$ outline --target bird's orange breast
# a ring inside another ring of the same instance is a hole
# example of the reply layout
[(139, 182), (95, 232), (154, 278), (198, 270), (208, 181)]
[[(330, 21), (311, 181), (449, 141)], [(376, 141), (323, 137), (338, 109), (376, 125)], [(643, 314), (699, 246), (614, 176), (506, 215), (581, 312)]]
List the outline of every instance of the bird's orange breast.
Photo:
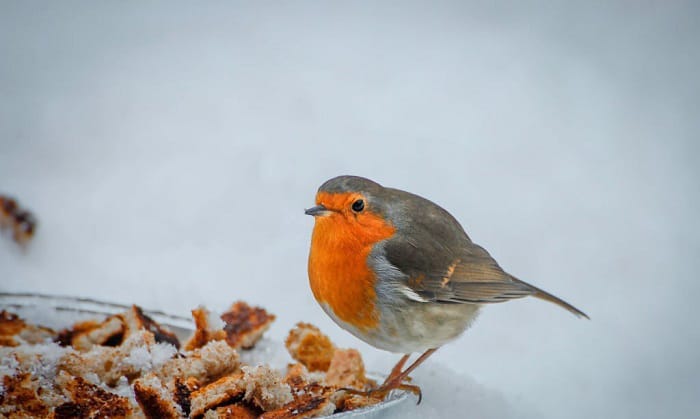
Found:
[[(367, 260), (374, 244), (392, 236), (395, 229), (378, 215), (367, 212), (356, 216), (333, 211), (330, 215), (317, 217), (312, 235), (308, 267), (310, 286), (317, 301), (330, 307), (338, 318), (362, 331), (377, 327), (380, 320), (375, 301), (376, 297), (375, 286), (376, 276), (367, 264)], [(335, 195), (319, 196), (316, 200), (325, 203), (334, 200), (345, 199)]]

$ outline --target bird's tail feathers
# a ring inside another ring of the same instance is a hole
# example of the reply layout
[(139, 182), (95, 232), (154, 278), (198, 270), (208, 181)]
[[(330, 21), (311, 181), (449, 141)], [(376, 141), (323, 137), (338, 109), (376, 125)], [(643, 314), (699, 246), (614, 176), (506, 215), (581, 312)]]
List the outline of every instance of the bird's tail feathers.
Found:
[(512, 277), (514, 281), (527, 285), (532, 291), (531, 295), (535, 297), (555, 304), (567, 310), (576, 316), (580, 318), (585, 318), (590, 320), (590, 317), (585, 313), (569, 303), (549, 293), (530, 284), (516, 278)]

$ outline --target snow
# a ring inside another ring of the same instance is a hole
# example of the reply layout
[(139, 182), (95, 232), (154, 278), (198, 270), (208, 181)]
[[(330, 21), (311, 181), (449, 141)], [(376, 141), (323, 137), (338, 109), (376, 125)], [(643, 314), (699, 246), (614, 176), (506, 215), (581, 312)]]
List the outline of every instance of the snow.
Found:
[(210, 329), (212, 330), (216, 330), (223, 329), (225, 325), (225, 322), (221, 319), (220, 314), (221, 313), (210, 312), (212, 311), (207, 311), (207, 325), (208, 323)]
[(72, 348), (66, 348), (52, 342), (32, 345), (23, 344), (16, 347), (0, 347), (0, 383), (5, 376), (12, 376), (20, 372), (27, 372), (43, 387), (50, 387), (56, 378), (58, 363), (67, 354), (73, 352)]
[(151, 365), (156, 369), (163, 365), (167, 361), (175, 356), (177, 350), (172, 344), (166, 343), (161, 342), (151, 346), (150, 349)]
[(137, 370), (143, 370), (148, 371), (152, 369), (152, 362), (151, 355), (147, 347), (139, 346), (131, 349), (127, 357), (124, 358), (123, 363), (126, 365), (134, 367)]
[(2, 379), (6, 376), (14, 376), (16, 373), (19, 366), (19, 362), (17, 360), (14, 356), (9, 356), (3, 353), (3, 355), (0, 359), (0, 385), (2, 385), (3, 381)]
[(103, 388), (120, 396), (128, 398), (132, 404), (136, 405), (137, 403), (134, 392), (133, 386), (129, 384), (128, 379), (123, 375), (117, 382), (115, 386), (111, 388), (107, 388), (107, 387), (104, 383), (100, 383)]
[(159, 343), (149, 346), (136, 346), (132, 348), (128, 355), (124, 358), (123, 362), (127, 365), (133, 366), (135, 369), (145, 371), (150, 371), (158, 368), (175, 355), (177, 351), (173, 345), (166, 343)]
[(360, 349), (370, 371), (387, 372), (400, 356), (375, 350), (338, 328), (318, 307), (307, 286), (306, 263), (312, 219), (304, 214), (321, 182), (340, 173), (357, 174), (428, 197), (451, 211), (475, 241), (488, 249), (506, 270), (583, 308), (593, 320), (584, 322), (545, 302), (529, 299), (487, 307), (466, 335), (440, 349), (414, 376), (426, 394), (420, 407), (404, 405), (393, 417), (454, 416), (473, 412), (475, 417), (623, 418), (690, 417), (697, 411), (700, 333), (695, 314), (700, 244), (699, 151), (698, 8), (692, 1), (657, 4), (536, 2), (509, 5), (433, 2), (392, 5), (372, 2), (222, 3), (192, 6), (186, 3), (1, 3), (0, 15), (0, 192), (13, 195), (40, 220), (36, 238), (26, 250), (16, 247), (7, 234), (0, 235), (0, 290), (84, 296), (185, 315), (198, 304), (223, 312), (237, 298), (263, 306), (279, 317), (267, 335), (280, 342), (297, 321), (314, 322), (340, 346)]

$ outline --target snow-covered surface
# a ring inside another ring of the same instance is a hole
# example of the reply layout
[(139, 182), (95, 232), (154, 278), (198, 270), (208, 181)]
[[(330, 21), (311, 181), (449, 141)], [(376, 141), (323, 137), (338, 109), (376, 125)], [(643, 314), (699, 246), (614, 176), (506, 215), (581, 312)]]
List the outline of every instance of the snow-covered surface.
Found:
[(669, 417), (690, 417), (697, 412), (700, 334), (694, 309), (700, 286), (697, 275), (700, 246), (698, 223), (699, 87), (698, 8), (693, 2), (580, 4), (518, 3), (507, 6), (428, 2), (378, 5), (374, 2), (234, 3), (114, 2), (3, 2), (0, 8), (0, 193), (13, 194), (40, 219), (37, 237), (25, 252), (5, 237), (0, 238), (0, 290), (41, 292), (91, 297), (184, 315), (199, 304), (221, 311), (237, 298), (260, 304), (279, 316), (268, 335), (280, 341), (296, 321), (312, 321), (342, 346), (360, 348), (372, 371), (388, 370), (398, 357), (366, 346), (335, 326), (315, 303), (307, 287), (306, 260), (312, 220), (303, 214), (321, 181), (338, 174), (358, 174), (429, 197), (454, 213), (476, 242), (486, 247), (510, 272), (572, 302), (592, 316), (584, 322), (547, 303), (529, 299), (487, 308), (464, 337), (442, 348), (414, 377), (426, 393), (421, 407), (403, 405), (392, 417)]
[[(27, 372), (43, 386), (49, 386), (56, 378), (58, 363), (64, 356), (73, 352), (72, 348), (66, 348), (52, 342), (28, 345), (22, 345), (15, 347), (0, 347), (0, 380), (4, 380), (5, 376), (14, 376), (23, 366), (24, 372)], [(16, 357), (19, 354), (25, 361), (20, 363)]]

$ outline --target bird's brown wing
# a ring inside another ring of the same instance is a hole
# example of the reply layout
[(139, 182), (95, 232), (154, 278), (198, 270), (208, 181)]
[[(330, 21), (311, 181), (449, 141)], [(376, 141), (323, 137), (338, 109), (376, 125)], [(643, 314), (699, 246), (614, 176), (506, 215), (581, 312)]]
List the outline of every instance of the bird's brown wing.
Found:
[(407, 277), (406, 285), (421, 298), (428, 301), (452, 303), (466, 302), (471, 303), (494, 303), (527, 296), (533, 293), (525, 283), (513, 281), (510, 277), (483, 248), (468, 242), (446, 243), (424, 238), (418, 244), (403, 240), (392, 240), (385, 245), (385, 255), (389, 262), (403, 272)]
[(407, 277), (405, 286), (425, 301), (448, 303), (498, 303), (531, 295), (554, 303), (579, 316), (587, 317), (585, 314), (568, 303), (538, 288), (516, 278), (504, 271), (485, 249), (471, 242), (466, 236), (439, 241), (428, 235), (422, 235), (420, 243), (406, 239), (402, 240), (391, 240), (385, 244), (385, 256), (389, 262), (403, 272)]

